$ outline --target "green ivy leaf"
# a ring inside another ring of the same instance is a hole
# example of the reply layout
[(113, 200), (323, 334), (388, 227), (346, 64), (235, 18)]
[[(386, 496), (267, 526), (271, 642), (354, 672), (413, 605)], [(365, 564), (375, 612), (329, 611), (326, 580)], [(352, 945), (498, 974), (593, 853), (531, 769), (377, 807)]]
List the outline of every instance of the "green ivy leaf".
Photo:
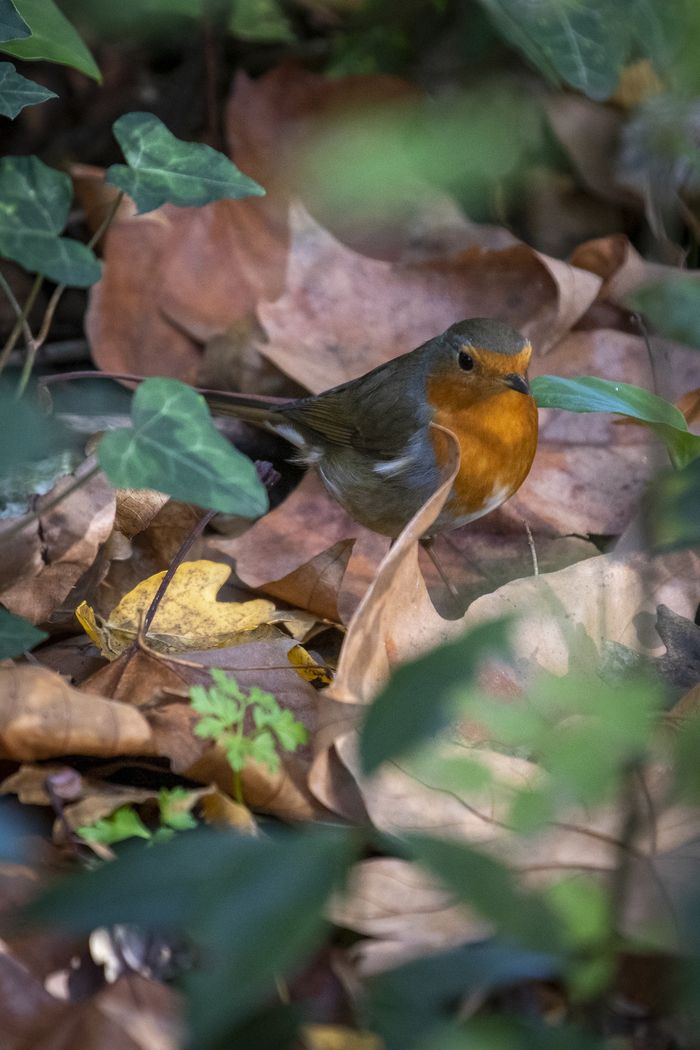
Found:
[(19, 39), (28, 37), (31, 32), (29, 27), (19, 13), (11, 0), (0, 0), (0, 42), (11, 40), (14, 41)]
[(112, 483), (118, 487), (152, 488), (177, 498), (219, 511), (254, 519), (268, 510), (267, 494), (251, 461), (236, 451), (214, 427), (203, 397), (184, 384), (172, 379), (148, 379), (139, 386), (132, 401), (132, 426), (105, 434), (99, 444), (98, 453), (100, 464)]
[(13, 64), (8, 62), (0, 62), (0, 115), (14, 119), (22, 109), (28, 106), (38, 104), (49, 99), (58, 97), (55, 92), (49, 90), (17, 73)]
[(59, 283), (77, 287), (87, 287), (99, 280), (101, 273), (100, 264), (90, 249), (80, 242), (59, 236), (67, 221), (72, 197), (72, 188), (69, 176), (46, 165), (35, 156), (22, 157), (6, 157), (0, 160), (0, 256), (13, 260), (29, 271), (39, 273)]
[(73, 67), (96, 81), (101, 82), (100, 71), (92, 55), (75, 29), (52, 0), (14, 0), (15, 5), (31, 31), (31, 35), (22, 39), (16, 39), (0, 44), (0, 50), (20, 59), (44, 60)]
[(595, 377), (582, 377), (571, 379), (553, 376), (538, 376), (532, 380), (532, 391), (539, 407), (560, 409), (576, 412), (602, 412), (615, 413), (636, 419), (650, 427), (664, 441), (674, 467), (683, 467), (700, 455), (700, 437), (689, 432), (686, 421), (679, 409), (670, 403), (650, 392), (638, 387), (623, 383), (615, 383)]
[(125, 191), (135, 201), (139, 213), (150, 212), (166, 202), (183, 207), (198, 206), (223, 198), (237, 199), (252, 196), (264, 195), (265, 190), (245, 175), (223, 154), (204, 144), (183, 141), (175, 137), (157, 117), (149, 113), (133, 112), (120, 117), (113, 125), (114, 134), (130, 166), (114, 165), (107, 170), (106, 181)]
[(620, 17), (620, 0), (541, 0), (480, 0), (500, 33), (517, 48), (548, 78), (555, 81), (562, 79), (596, 100), (604, 100), (614, 92), (622, 66), (632, 46), (634, 30), (633, 20)]
[(281, 832), (255, 838), (203, 829), (185, 833), (151, 848), (128, 847), (117, 860), (92, 872), (55, 883), (29, 910), (34, 921), (57, 923), (88, 932), (96, 926), (118, 922), (182, 929), (200, 945), (205, 963), (185, 975), (183, 983), (188, 994), (191, 1046), (201, 1047), (218, 1045), (236, 1022), (249, 1015), (273, 993), (276, 978), (283, 977), (300, 964), (320, 942), (325, 928), (324, 906), (331, 893), (340, 886), (360, 844), (350, 830), (320, 827), (298, 832)]
[(24, 618), (14, 615), (4, 608), (0, 606), (0, 660), (12, 658), (19, 656), (24, 652), (32, 649), (48, 637), (47, 633), (36, 628)]
[(449, 722), (457, 701), (457, 690), (471, 681), (482, 659), (487, 655), (506, 652), (510, 620), (505, 618), (478, 625), (467, 634), (397, 669), (384, 689), (369, 708), (363, 725), (360, 742), (360, 753), (364, 772), (369, 774), (375, 771), (381, 763), (404, 753), (443, 729)]

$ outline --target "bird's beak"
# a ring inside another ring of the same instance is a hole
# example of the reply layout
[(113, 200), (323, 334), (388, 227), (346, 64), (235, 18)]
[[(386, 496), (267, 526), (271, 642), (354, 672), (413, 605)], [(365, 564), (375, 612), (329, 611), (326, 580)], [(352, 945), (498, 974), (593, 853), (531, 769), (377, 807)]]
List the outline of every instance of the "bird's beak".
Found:
[(516, 374), (509, 374), (503, 377), (504, 384), (509, 387), (509, 388), (527, 395), (530, 393), (530, 389), (526, 375)]

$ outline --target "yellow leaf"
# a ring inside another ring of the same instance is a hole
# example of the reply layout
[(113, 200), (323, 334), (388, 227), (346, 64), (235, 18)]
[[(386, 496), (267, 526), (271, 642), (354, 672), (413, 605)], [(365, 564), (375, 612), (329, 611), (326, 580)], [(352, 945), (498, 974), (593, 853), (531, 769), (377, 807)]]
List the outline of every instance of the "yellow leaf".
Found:
[[(166, 653), (225, 647), (240, 642), (242, 634), (253, 631), (267, 623), (276, 610), (274, 604), (268, 600), (256, 599), (246, 602), (218, 602), (215, 597), (230, 575), (231, 569), (222, 563), (202, 560), (184, 563), (178, 567), (160, 604), (146, 637), (147, 644), (155, 650)], [(113, 659), (135, 639), (140, 625), (165, 574), (161, 572), (142, 581), (120, 601), (104, 622), (99, 620), (85, 602), (76, 611), (76, 615), (86, 631), (108, 659)]]
[(297, 644), (288, 651), (289, 662), (293, 665), (302, 679), (308, 682), (329, 685), (333, 680), (332, 675), (325, 667), (320, 665), (303, 646)]
[(252, 834), (257, 834), (257, 826), (252, 813), (247, 807), (238, 803), (214, 786), (211, 792), (202, 798), (200, 805), (204, 818), (207, 824), (237, 829)]
[(370, 1032), (353, 1030), (344, 1026), (335, 1025), (307, 1024), (302, 1029), (304, 1046), (310, 1050), (383, 1050), (385, 1044), (379, 1037)]

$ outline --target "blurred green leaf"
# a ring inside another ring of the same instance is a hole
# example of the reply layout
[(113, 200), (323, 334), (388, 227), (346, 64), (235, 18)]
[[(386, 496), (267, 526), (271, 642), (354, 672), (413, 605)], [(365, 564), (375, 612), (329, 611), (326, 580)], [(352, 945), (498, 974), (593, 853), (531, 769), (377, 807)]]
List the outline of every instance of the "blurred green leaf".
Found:
[(267, 493), (259, 478), (252, 462), (233, 448), (214, 426), (203, 398), (184, 383), (169, 379), (148, 379), (139, 386), (132, 401), (132, 427), (110, 432), (104, 435), (98, 447), (99, 463), (115, 487), (152, 488), (180, 499), (223, 512), (251, 518), (264, 514), (268, 507)]
[(563, 931), (555, 914), (541, 896), (522, 890), (510, 870), (500, 862), (464, 843), (412, 834), (404, 837), (410, 856), (418, 863), (438, 877), (452, 892), (458, 901), (463, 902), (494, 924), (497, 934), (526, 948), (555, 954), (564, 950)]
[(694, 347), (700, 349), (700, 279), (690, 277), (677, 277), (641, 287), (627, 297), (627, 301), (647, 318), (658, 331), (669, 337)]
[(18, 263), (30, 272), (36, 272), (68, 286), (87, 287), (99, 280), (101, 273), (100, 264), (91, 250), (80, 242), (59, 236), (66, 224), (73, 195), (70, 178), (66, 174), (46, 165), (36, 156), (6, 157), (0, 160), (0, 255)]
[(229, 17), (228, 28), (231, 33), (243, 39), (271, 42), (290, 42), (296, 40), (289, 21), (284, 13), (279, 0), (233, 0), (233, 8)]
[(23, 39), (17, 39), (0, 44), (0, 50), (21, 59), (30, 60), (44, 60), (70, 66), (99, 82), (101, 75), (93, 57), (76, 30), (52, 0), (14, 0), (16, 8), (31, 30), (31, 35)]
[(477, 87), (448, 99), (404, 100), (367, 109), (349, 109), (332, 121), (322, 121), (307, 142), (299, 163), (298, 179), (326, 206), (383, 219), (425, 194), (425, 183), (435, 184), (463, 198), (474, 198), (482, 209), (495, 184), (510, 180), (516, 183), (525, 177), (530, 157), (544, 155), (543, 115), (536, 101), (517, 93), (501, 82), (489, 80)]
[(562, 80), (596, 100), (601, 101), (610, 97), (616, 89), (623, 66), (633, 57), (646, 56), (661, 65), (668, 61), (670, 52), (667, 21), (655, 0), (480, 0), (499, 32), (513, 45), (548, 79), (555, 82)]
[(647, 496), (647, 521), (651, 543), (655, 551), (668, 551), (700, 545), (700, 459), (696, 459), (680, 471), (665, 472), (654, 481)]
[(510, 809), (507, 822), (513, 829), (522, 834), (532, 834), (554, 819), (556, 814), (556, 808), (552, 797), (553, 792), (547, 789), (548, 785), (539, 789), (535, 786), (529, 786), (517, 792)]
[(234, 199), (264, 195), (265, 190), (245, 175), (223, 154), (202, 143), (185, 142), (175, 137), (157, 117), (150, 113), (134, 112), (120, 117), (113, 125), (113, 132), (123, 151), (129, 165), (111, 165), (106, 174), (106, 181), (125, 191), (135, 201), (139, 213), (150, 212), (165, 203), (172, 203), (181, 207), (198, 206), (223, 198)]
[(696, 713), (680, 721), (676, 728), (672, 739), (674, 759), (673, 764), (677, 789), (684, 798), (694, 803), (700, 802), (700, 763), (697, 758), (700, 753), (700, 714)]
[(560, 409), (576, 412), (604, 412), (621, 414), (638, 420), (647, 425), (659, 436), (666, 446), (674, 466), (683, 467), (700, 455), (700, 437), (689, 432), (686, 421), (679, 409), (670, 403), (650, 392), (638, 387), (623, 383), (615, 383), (595, 377), (584, 376), (573, 379), (546, 375), (535, 377), (532, 382), (532, 391), (539, 407)]
[(360, 752), (364, 772), (369, 774), (375, 771), (381, 763), (413, 749), (420, 743), (443, 729), (449, 722), (455, 708), (457, 688), (469, 684), (485, 656), (507, 653), (507, 638), (511, 621), (506, 618), (479, 625), (464, 636), (428, 653), (412, 663), (403, 665), (396, 670), (385, 688), (374, 701), (368, 710), (361, 733)]
[(17, 10), (12, 0), (0, 0), (0, 42), (24, 38), (30, 35), (31, 31), (26, 23)]
[[(559, 806), (574, 802), (596, 804), (611, 798), (625, 769), (644, 752), (654, 727), (661, 699), (657, 683), (640, 679), (607, 683), (597, 676), (570, 673), (565, 677), (541, 674), (516, 705), (497, 704), (488, 696), (466, 694), (462, 699), (460, 711), (488, 729), (491, 738), (519, 753), (535, 754), (547, 778), (524, 790), (535, 793), (533, 798), (515, 799), (513, 817), (521, 831), (536, 830), (539, 819)], [(595, 764), (590, 761), (590, 754), (596, 754)]]
[(606, 1044), (571, 1025), (540, 1023), (533, 1020), (505, 1016), (481, 1016), (469, 1019), (461, 1024), (456, 1023), (439, 1028), (415, 1050), (565, 1050), (606, 1050)]
[[(651, 681), (634, 680), (611, 683), (569, 675), (565, 678), (543, 677), (532, 691), (532, 702), (546, 703), (552, 711), (558, 707), (559, 717), (545, 728), (535, 744), (538, 759), (551, 778), (554, 797), (562, 802), (568, 798), (587, 804), (596, 804), (610, 799), (619, 786), (620, 780), (629, 764), (643, 755), (654, 728), (661, 700), (659, 687)], [(591, 753), (596, 755), (595, 764), (590, 761)]]
[[(532, 980), (548, 980), (556, 977), (561, 968), (561, 961), (549, 954), (526, 951), (509, 942), (491, 940), (460, 946), (412, 961), (368, 979), (367, 990), (369, 1017), (372, 1030), (382, 1037), (387, 1050), (412, 1050), (423, 1045), (424, 1038), (444, 1038), (444, 1026), (454, 1015), (454, 1004), (473, 991), (481, 995)], [(443, 1050), (443, 1044), (438, 1041), (436, 1046)]]
[(232, 1026), (250, 1015), (272, 992), (276, 982), (309, 955), (324, 933), (323, 907), (331, 893), (340, 886), (359, 846), (350, 830), (319, 826), (299, 832), (282, 831), (258, 838), (206, 830), (189, 831), (150, 847), (127, 847), (119, 858), (95, 871), (57, 882), (27, 910), (32, 920), (89, 932), (96, 925), (133, 922), (149, 929), (181, 929), (194, 938), (206, 960), (187, 975), (183, 982), (188, 995), (191, 1045), (201, 1050), (216, 1045)]
[(17, 73), (13, 63), (0, 62), (0, 115), (14, 119), (23, 108), (30, 105), (38, 104), (49, 99), (58, 97), (55, 93)]
[(544, 898), (561, 919), (563, 929), (571, 948), (583, 949), (602, 944), (609, 936), (611, 927), (610, 898), (607, 888), (590, 877), (580, 874), (575, 877), (571, 876), (545, 888), (543, 892)]
[(24, 618), (16, 616), (0, 605), (0, 660), (17, 657), (24, 652), (32, 649), (48, 637), (47, 633), (36, 628)]
[(201, 22), (203, 15), (203, 0), (119, 0), (119, 4), (111, 0), (61, 0), (63, 10), (92, 39), (103, 41), (118, 41), (122, 46), (134, 43), (145, 43), (157, 53), (161, 46), (168, 47), (191, 36), (196, 29), (192, 22)]

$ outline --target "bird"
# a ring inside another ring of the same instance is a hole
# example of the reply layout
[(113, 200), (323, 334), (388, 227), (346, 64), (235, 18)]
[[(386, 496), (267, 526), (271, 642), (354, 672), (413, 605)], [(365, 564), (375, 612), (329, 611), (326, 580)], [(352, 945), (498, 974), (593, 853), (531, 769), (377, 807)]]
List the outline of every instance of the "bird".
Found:
[(235, 416), (281, 436), (295, 448), (293, 462), (315, 467), (328, 493), (361, 525), (394, 539), (443, 481), (450, 452), (445, 428), (457, 437), (461, 464), (443, 509), (427, 536), (472, 522), (500, 506), (516, 492), (529, 473), (538, 443), (538, 413), (526, 376), (532, 352), (531, 342), (510, 326), (495, 318), (471, 318), (454, 323), (438, 336), (352, 380), (318, 394), (287, 401), (202, 390), (215, 413)]

